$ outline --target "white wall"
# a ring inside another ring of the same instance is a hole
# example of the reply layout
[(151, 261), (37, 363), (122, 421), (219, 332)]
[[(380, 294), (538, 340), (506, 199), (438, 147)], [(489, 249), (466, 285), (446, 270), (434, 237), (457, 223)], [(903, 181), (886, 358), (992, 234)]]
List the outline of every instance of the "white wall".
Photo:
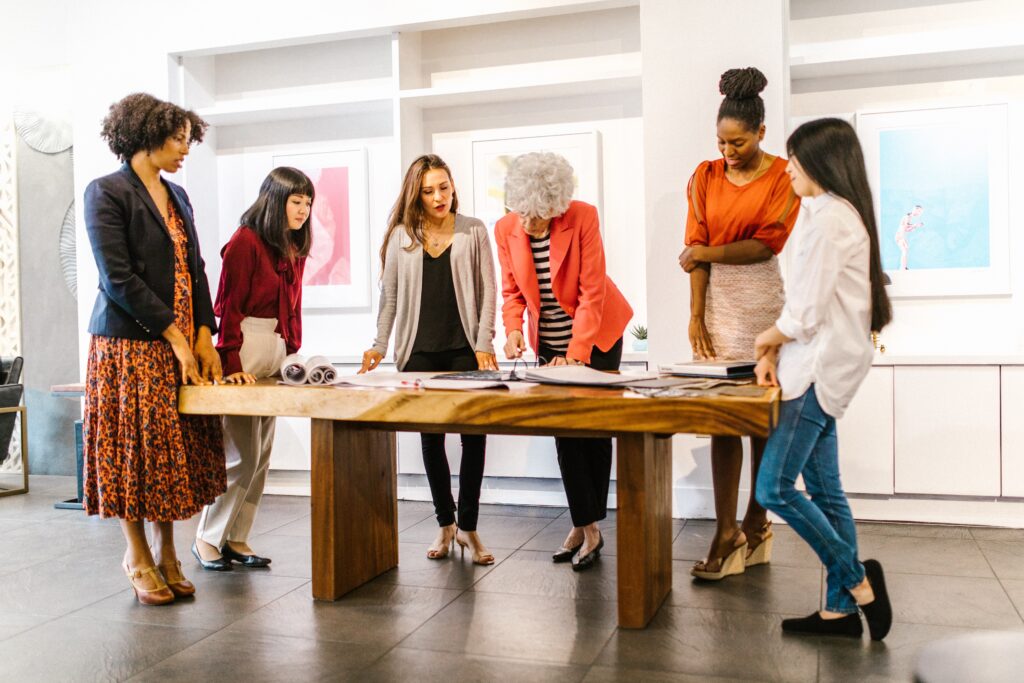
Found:
[[(721, 4), (708, 2), (662, 2), (651, 0), (641, 3), (641, 40), (643, 59), (644, 167), (647, 220), (646, 273), (647, 278), (650, 363), (661, 363), (690, 357), (687, 329), (689, 316), (689, 289), (687, 276), (680, 270), (676, 257), (682, 249), (686, 210), (685, 188), (692, 171), (702, 160), (718, 157), (714, 127), (721, 98), (717, 89), (720, 75), (729, 68), (756, 66), (768, 77), (765, 99), (767, 132), (764, 147), (771, 152), (781, 153), (784, 136), (788, 72), (786, 62), (786, 3), (745, 0), (730, 3), (729, 16), (743, 19), (725, 22)], [(713, 516), (708, 440), (678, 435), (673, 442), (674, 461), (675, 513), (682, 516)]]

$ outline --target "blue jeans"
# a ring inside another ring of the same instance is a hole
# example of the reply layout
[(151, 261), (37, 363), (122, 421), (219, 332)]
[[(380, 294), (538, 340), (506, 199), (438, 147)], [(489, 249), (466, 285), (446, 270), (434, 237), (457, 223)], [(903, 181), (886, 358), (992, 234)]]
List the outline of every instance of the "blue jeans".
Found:
[[(811, 546), (827, 569), (827, 587), (826, 610), (839, 613), (856, 613), (858, 608), (849, 590), (862, 582), (865, 576), (863, 565), (859, 562), (854, 520), (840, 481), (835, 419), (824, 412), (818, 402), (812, 385), (801, 397), (781, 402), (778, 426), (767, 442), (756, 484), (756, 498), (761, 505), (779, 515)], [(809, 498), (795, 488), (799, 474), (803, 475)]]

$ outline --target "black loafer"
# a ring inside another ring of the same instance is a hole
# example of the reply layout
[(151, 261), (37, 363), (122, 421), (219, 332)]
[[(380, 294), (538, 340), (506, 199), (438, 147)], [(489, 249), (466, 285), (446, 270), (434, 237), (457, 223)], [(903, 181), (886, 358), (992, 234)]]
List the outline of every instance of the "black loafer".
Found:
[(572, 569), (577, 572), (589, 569), (595, 565), (600, 556), (600, 552), (604, 544), (603, 539), (603, 535), (600, 535), (598, 545), (591, 551), (585, 555), (579, 555), (572, 559)]
[(555, 563), (563, 563), (571, 561), (573, 557), (577, 554), (584, 543), (581, 543), (570, 548), (567, 548), (563, 546), (556, 552), (552, 556), (552, 561)]
[(226, 560), (236, 562), (248, 568), (262, 568), (266, 567), (271, 563), (271, 559), (262, 557), (255, 555), (248, 555), (239, 553), (235, 551), (227, 544), (220, 550)]
[(859, 613), (850, 614), (846, 616), (834, 619), (823, 619), (818, 611), (806, 617), (786, 619), (782, 620), (782, 630), (786, 633), (812, 635), (818, 635), (839, 636), (855, 638), (860, 638), (864, 632)]
[(870, 559), (863, 562), (867, 579), (872, 588), (875, 598), (871, 603), (860, 605), (860, 609), (864, 614), (868, 624), (871, 639), (877, 641), (884, 639), (891, 627), (893, 618), (891, 605), (887, 591), (882, 567), (877, 560)]
[(214, 560), (204, 560), (199, 553), (196, 543), (194, 541), (191, 547), (191, 551), (204, 570), (213, 571), (228, 571), (232, 570), (232, 563), (222, 554), (221, 558)]

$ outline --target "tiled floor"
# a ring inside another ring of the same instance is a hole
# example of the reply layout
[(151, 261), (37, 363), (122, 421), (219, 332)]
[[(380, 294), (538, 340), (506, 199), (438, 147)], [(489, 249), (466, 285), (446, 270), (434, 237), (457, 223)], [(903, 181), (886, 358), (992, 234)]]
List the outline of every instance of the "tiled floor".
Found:
[(639, 632), (616, 629), (614, 513), (605, 525), (609, 538), (598, 569), (580, 574), (549, 561), (570, 525), (563, 509), (487, 505), (479, 528), (499, 561), (491, 568), (474, 567), (467, 556), (432, 562), (424, 554), (436, 528), (429, 504), (400, 502), (400, 567), (334, 603), (313, 603), (310, 594), (309, 500), (269, 496), (262, 506), (252, 546), (274, 560), (271, 570), (200, 571), (187, 551), (196, 520), (179, 525), (178, 547), (188, 575), (198, 586), (198, 598), (159, 609), (138, 606), (119, 567), (124, 545), (116, 523), (52, 508), (53, 501), (71, 496), (71, 479), (35, 476), (31, 494), (0, 499), (0, 679), (15, 681), (305, 681), (314, 680), (517, 681), (697, 681), (726, 680), (793, 681), (908, 680), (919, 652), (928, 642), (972, 629), (1024, 631), (1024, 531), (876, 524), (860, 524), (862, 556), (879, 558), (887, 568), (897, 622), (885, 643), (782, 637), (779, 622), (783, 615), (805, 615), (820, 606), (823, 573), (815, 556), (788, 528), (777, 526), (774, 562), (714, 585), (695, 583), (687, 575), (691, 562), (703, 556), (712, 527), (707, 521), (675, 522), (673, 591), (649, 627)]

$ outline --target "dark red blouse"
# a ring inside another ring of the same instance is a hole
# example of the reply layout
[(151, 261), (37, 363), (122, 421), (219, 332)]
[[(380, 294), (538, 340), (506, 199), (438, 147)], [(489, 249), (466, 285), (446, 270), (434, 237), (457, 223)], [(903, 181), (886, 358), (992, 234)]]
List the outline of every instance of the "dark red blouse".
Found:
[(214, 309), (221, 322), (217, 344), (225, 376), (242, 371), (239, 354), (242, 343), (241, 322), (244, 317), (275, 318), (279, 321), (276, 330), (284, 340), (289, 354), (297, 352), (301, 345), (301, 296), (305, 257), (299, 258), (294, 263), (276, 256), (256, 232), (246, 226), (241, 225), (221, 251), (223, 265)]

